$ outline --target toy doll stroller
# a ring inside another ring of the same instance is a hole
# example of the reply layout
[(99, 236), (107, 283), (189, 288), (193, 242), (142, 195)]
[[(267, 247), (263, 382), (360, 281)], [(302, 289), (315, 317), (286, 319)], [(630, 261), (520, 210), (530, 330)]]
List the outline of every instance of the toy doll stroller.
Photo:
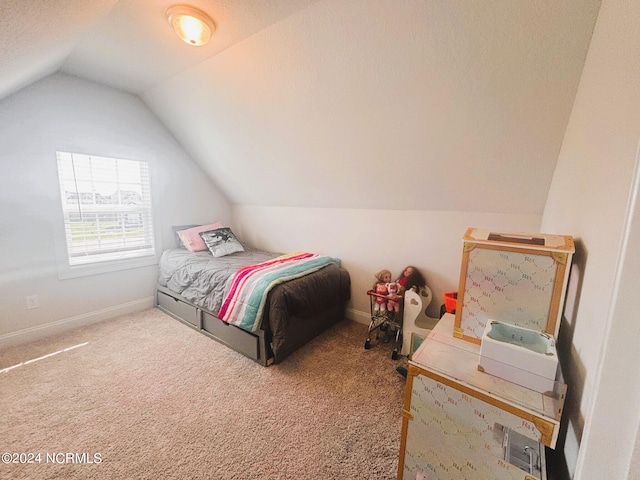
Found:
[[(364, 349), (368, 349), (372, 348), (371, 337), (372, 332), (375, 332), (375, 340), (379, 340), (380, 332), (383, 332), (383, 343), (389, 342), (392, 336), (395, 336), (395, 347), (390, 358), (396, 360), (402, 347), (402, 343), (403, 297), (394, 294), (388, 295), (380, 294), (373, 290), (367, 292), (370, 298), (371, 320), (368, 330), (367, 337), (364, 344)], [(392, 308), (387, 308), (388, 305), (392, 305)]]

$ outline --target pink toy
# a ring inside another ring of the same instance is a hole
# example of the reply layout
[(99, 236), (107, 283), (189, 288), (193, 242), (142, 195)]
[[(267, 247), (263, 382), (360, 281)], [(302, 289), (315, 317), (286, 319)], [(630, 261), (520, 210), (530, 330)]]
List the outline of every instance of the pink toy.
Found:
[[(387, 285), (391, 282), (392, 276), (391, 271), (384, 269), (375, 274), (376, 282), (373, 287), (373, 291), (377, 294), (387, 296), (388, 294)], [(387, 299), (375, 296), (375, 300), (374, 311), (386, 311), (387, 303)]]
[(400, 285), (394, 282), (392, 283), (387, 283), (386, 286), (388, 294), (391, 298), (387, 301), (387, 310), (392, 311), (399, 312), (399, 303), (396, 298), (400, 289)]
[[(386, 311), (387, 304), (387, 300), (384, 298), (376, 296), (375, 299), (374, 311)], [(388, 293), (387, 288), (387, 284), (381, 282), (376, 284), (375, 292), (379, 295), (387, 295)]]

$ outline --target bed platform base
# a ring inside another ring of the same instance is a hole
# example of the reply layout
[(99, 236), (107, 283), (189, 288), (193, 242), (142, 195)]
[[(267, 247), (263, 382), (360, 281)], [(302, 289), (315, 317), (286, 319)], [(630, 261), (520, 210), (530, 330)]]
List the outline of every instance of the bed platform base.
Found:
[(220, 320), (211, 313), (194, 305), (179, 295), (161, 286), (157, 286), (156, 295), (156, 306), (165, 313), (232, 349), (265, 366), (270, 365), (274, 360), (267, 332), (260, 330), (256, 332), (249, 332)]

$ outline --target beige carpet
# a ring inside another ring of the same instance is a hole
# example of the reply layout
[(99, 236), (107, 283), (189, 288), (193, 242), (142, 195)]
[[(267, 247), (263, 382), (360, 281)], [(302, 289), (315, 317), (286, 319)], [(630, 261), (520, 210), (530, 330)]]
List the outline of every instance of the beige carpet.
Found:
[(264, 368), (154, 309), (71, 331), (52, 338), (0, 352), (0, 370), (83, 343), (89, 343), (0, 373), (0, 453), (33, 453), (34, 457), (21, 456), (10, 460), (34, 460), (32, 464), (0, 464), (0, 478), (67, 479), (71, 478), (156, 479), (392, 479), (396, 477), (404, 380), (394, 369), (402, 362), (390, 360), (391, 344), (380, 344), (367, 351), (363, 347), (367, 327), (347, 320), (321, 335), (280, 364)]

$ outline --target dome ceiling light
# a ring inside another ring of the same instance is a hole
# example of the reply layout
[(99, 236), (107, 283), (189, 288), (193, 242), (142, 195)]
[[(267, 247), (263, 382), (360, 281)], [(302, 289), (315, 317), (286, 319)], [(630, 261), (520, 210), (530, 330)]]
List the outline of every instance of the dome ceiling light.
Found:
[(209, 16), (202, 11), (193, 7), (182, 5), (177, 5), (168, 8), (165, 14), (170, 24), (179, 38), (189, 45), (198, 46), (202, 46), (207, 44), (215, 30), (215, 25)]

